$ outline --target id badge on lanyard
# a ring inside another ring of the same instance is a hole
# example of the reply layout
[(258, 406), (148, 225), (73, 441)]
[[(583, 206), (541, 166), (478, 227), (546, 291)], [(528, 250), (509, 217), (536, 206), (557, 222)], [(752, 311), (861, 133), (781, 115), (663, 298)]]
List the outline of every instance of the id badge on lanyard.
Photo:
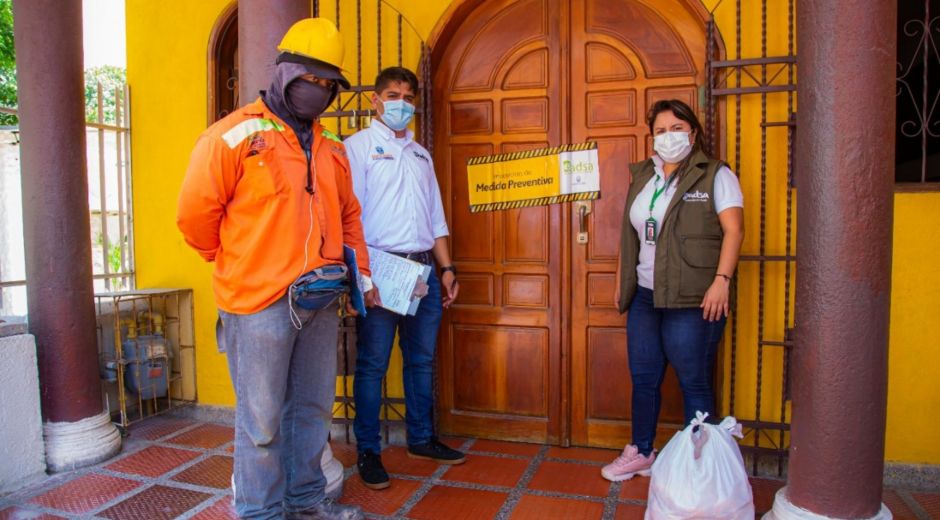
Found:
[(657, 236), (657, 223), (655, 218), (651, 217), (645, 221), (645, 228), (644, 235), (645, 243), (649, 245), (655, 245)]
[(656, 183), (660, 180), (659, 175), (656, 175), (654, 182), (654, 192), (650, 202), (649, 211), (651, 216), (645, 221), (644, 236), (644, 240), (647, 245), (655, 245), (658, 237), (657, 221), (652, 214), (656, 202), (659, 197), (664, 194), (668, 186), (668, 181), (664, 183), (661, 188), (655, 188)]

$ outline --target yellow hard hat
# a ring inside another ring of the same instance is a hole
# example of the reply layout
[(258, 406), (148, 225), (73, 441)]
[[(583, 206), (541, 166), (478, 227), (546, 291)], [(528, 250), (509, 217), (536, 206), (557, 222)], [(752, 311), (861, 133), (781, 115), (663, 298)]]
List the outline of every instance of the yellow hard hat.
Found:
[(330, 20), (323, 18), (307, 18), (294, 23), (286, 33), (277, 48), (281, 52), (285, 52), (320, 61), (342, 70), (344, 55), (344, 45), (342, 37), (336, 27)]

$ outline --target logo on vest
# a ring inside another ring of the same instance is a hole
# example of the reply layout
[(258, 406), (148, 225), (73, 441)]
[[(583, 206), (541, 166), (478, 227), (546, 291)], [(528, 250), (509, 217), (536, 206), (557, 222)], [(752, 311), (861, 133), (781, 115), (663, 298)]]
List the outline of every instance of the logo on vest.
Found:
[(709, 197), (708, 193), (703, 192), (699, 191), (689, 193), (685, 193), (682, 200), (685, 202), (709, 202)]

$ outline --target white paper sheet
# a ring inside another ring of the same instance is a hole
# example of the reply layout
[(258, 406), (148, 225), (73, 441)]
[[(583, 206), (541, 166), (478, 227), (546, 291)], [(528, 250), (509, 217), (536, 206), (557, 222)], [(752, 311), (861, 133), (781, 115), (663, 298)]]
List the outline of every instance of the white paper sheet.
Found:
[(430, 274), (431, 267), (423, 264), (369, 247), (370, 267), (372, 273), (371, 277), (373, 282), (378, 289), (382, 302), (382, 307), (402, 315), (415, 315), (421, 298), (413, 298), (414, 289), (419, 278), (426, 282)]

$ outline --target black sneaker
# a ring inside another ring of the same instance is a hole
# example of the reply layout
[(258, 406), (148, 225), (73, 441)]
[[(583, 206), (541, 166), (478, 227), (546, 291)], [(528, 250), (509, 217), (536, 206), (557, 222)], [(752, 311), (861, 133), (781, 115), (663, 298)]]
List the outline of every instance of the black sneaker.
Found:
[(359, 453), (357, 464), (359, 475), (366, 487), (377, 490), (384, 489), (390, 486), (389, 476), (382, 464), (380, 455), (370, 451)]
[(413, 445), (408, 447), (408, 456), (412, 458), (432, 460), (442, 464), (455, 465), (465, 462), (465, 457), (462, 452), (452, 449), (439, 441), (434, 437), (428, 442), (423, 444)]

